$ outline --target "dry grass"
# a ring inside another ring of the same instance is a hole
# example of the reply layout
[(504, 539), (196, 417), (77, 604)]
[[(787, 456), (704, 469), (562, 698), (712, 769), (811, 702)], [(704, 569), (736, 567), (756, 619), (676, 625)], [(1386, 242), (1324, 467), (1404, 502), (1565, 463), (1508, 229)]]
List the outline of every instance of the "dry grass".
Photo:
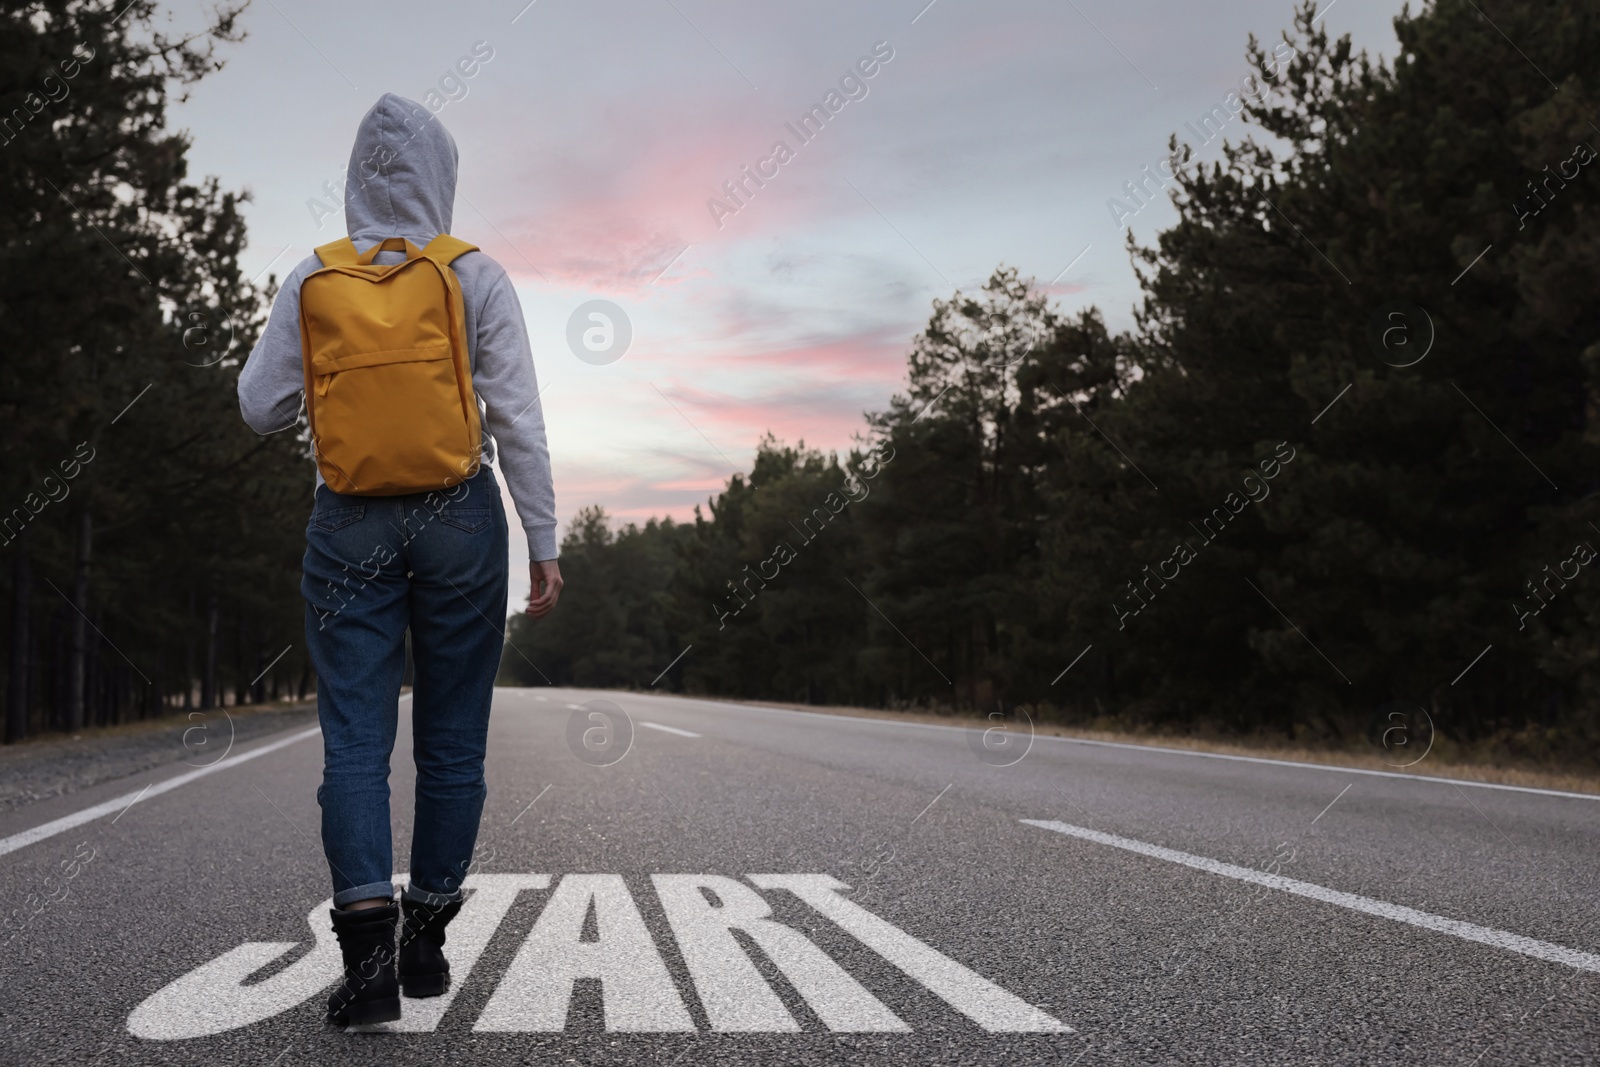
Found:
[[(1354, 751), (1261, 741), (1253, 742), (1225, 741), (1177, 735), (1141, 734), (1107, 730), (1072, 728), (1050, 723), (1035, 723), (1036, 734), (1180, 750), (1266, 758), (1331, 766), (1338, 766), (1556, 790), (1600, 794), (1600, 774), (1577, 771), (1554, 771), (1528, 766), (1459, 758), (1442, 743), (1412, 767), (1396, 767), (1371, 750)], [(962, 727), (977, 727), (986, 721), (976, 716), (844, 707), (804, 705), (764, 701), (744, 701), (754, 705), (825, 714)]]
[[(1190, 751), (1257, 757), (1332, 766), (1339, 766), (1595, 794), (1600, 796), (1600, 774), (1549, 770), (1531, 766), (1462, 758), (1442, 742), (1425, 758), (1411, 767), (1397, 768), (1374, 751), (1319, 748), (1262, 740), (1251, 742), (1068, 727), (1052, 723), (1036, 723), (1036, 734)], [(977, 727), (986, 721), (976, 716), (835, 706), (819, 706), (766, 701), (742, 701), (749, 704), (812, 713), (961, 727)], [(86, 728), (79, 736), (109, 737), (138, 735), (154, 730), (169, 729), (185, 721), (181, 711), (163, 718), (105, 727)], [(314, 706), (314, 698), (301, 704), (289, 701), (226, 708), (227, 713), (236, 718), (262, 712)], [(35, 743), (68, 740), (72, 735), (48, 732), (7, 747), (18, 750)]]
[(218, 707), (206, 712), (195, 711), (201, 718), (190, 720), (182, 709), (171, 709), (160, 717), (118, 724), (86, 726), (78, 732), (48, 731), (31, 735), (5, 747), (9, 750), (21, 750), (30, 745), (77, 740), (84, 738), (132, 737), (182, 726), (210, 721), (212, 717), (226, 715), (237, 721), (259, 713), (315, 707), (315, 700), (313, 696), (302, 702), (289, 699), (250, 705)]

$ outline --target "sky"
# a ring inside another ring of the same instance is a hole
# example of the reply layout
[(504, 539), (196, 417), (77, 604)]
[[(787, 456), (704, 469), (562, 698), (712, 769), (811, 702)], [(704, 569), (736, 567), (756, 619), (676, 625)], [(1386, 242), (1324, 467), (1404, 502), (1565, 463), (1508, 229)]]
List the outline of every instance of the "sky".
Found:
[[(559, 517), (565, 525), (582, 506), (600, 503), (616, 523), (669, 515), (682, 520), (750, 462), (761, 436), (842, 451), (905, 382), (905, 354), (937, 299), (976, 289), (1002, 264), (1037, 280), (1064, 313), (1098, 305), (1113, 329), (1129, 327), (1140, 294), (1125, 245), (1128, 232), (1145, 245), (1177, 218), (1163, 195), (1128, 216), (1108, 203), (1166, 155), (1167, 139), (1223, 103), (1251, 70), (1244, 51), (1249, 35), (1274, 43), (1293, 20), (1288, 0), (933, 0), (816, 0), (783, 6), (721, 0), (458, 0), (445, 4), (256, 0), (241, 20), (247, 40), (217, 49), (225, 67), (196, 85), (168, 119), (192, 135), (191, 170), (252, 194), (245, 273), (281, 276), (316, 245), (344, 235), (336, 197), (358, 119), (386, 91), (426, 103), (452, 132), (461, 153), (453, 232), (495, 257), (512, 274), (527, 318), (548, 429)], [(1320, 0), (1323, 24), (1376, 55), (1392, 56), (1398, 0)], [(594, 354), (580, 340), (604, 347), (608, 322), (585, 317), (596, 299), (620, 308), (632, 337), (618, 359), (621, 318), (609, 310), (610, 349)], [(164, 10), (173, 30), (201, 25), (204, 8), (184, 1)], [(1246, 129), (1235, 117), (1198, 155), (1208, 161)], [(818, 104), (829, 117), (820, 132), (800, 122)], [(515, 522), (511, 558), (527, 557)]]

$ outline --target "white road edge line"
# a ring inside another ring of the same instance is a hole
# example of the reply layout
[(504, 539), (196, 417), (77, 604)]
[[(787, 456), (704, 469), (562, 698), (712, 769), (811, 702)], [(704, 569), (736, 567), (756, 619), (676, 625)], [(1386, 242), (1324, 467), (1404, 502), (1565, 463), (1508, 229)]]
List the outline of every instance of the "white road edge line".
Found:
[(640, 720), (639, 725), (676, 735), (692, 738), (701, 738), (701, 734), (696, 733), (678, 728), (652, 722)]
[(1587, 953), (1497, 929), (1435, 915), (1399, 905), (1235, 865), (1057, 821), (1022, 819), (1022, 823), (1132, 852), (1343, 907), (1355, 911), (1403, 923), (1590, 972), (1600, 972), (1600, 955)]
[[(221, 769), (245, 762), (321, 732), (319, 727), (313, 727), (283, 739), (159, 783), (151, 783), (136, 793), (130, 793), (4, 838), (0, 838), (0, 855), (4, 855), (102, 817), (116, 810), (116, 821), (133, 805), (148, 795), (159, 795)], [(412, 698), (412, 693), (408, 692), (397, 698), (402, 701)]]
[(236, 754), (212, 764), (145, 787), (139, 791), (123, 795), (74, 813), (0, 839), (0, 855), (4, 855), (110, 814), (124, 811), (137, 801), (164, 793), (223, 769), (232, 767), (270, 753), (320, 733), (320, 727), (312, 727), (247, 752)]
[(1333, 772), (1392, 778), (1439, 784), (1447, 784), (1540, 795), (1600, 801), (1600, 794), (1564, 791), (1425, 775), (1267, 758), (1110, 742), (1076, 738), (1046, 736), (1035, 739), (1141, 751), (1154, 751), (1170, 754), (1289, 767), (1315, 769)]
[[(1427, 775), (1401, 773), (1363, 768), (1256, 757), (1155, 746), (1036, 734), (1034, 740), (1044, 742), (1056, 742), (1232, 761), (1399, 779), (1438, 784), (1445, 784), (1595, 801), (1600, 801), (1600, 794), (1556, 790)], [(695, 698), (678, 698), (645, 694), (627, 694), (633, 698), (644, 697), (680, 701), (766, 713), (831, 719), (840, 723), (873, 724), (893, 727), (964, 731), (981, 728), (981, 723), (976, 719), (971, 727), (895, 721), (873, 717), (833, 715), (823, 712), (809, 712)]]

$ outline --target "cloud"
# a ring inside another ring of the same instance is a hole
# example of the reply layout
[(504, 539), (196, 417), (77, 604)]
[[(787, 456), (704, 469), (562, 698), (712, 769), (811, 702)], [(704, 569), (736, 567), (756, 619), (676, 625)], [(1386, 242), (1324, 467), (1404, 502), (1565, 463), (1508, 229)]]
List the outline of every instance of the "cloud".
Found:
[(706, 202), (712, 197), (725, 198), (724, 183), (742, 178), (741, 169), (766, 156), (779, 136), (794, 144), (769, 100), (754, 104), (743, 99), (718, 105), (721, 113), (696, 114), (693, 123), (682, 120), (683, 100), (638, 103), (603, 126), (557, 142), (547, 133), (544, 144), (514, 156), (513, 168), (479, 172), (473, 199), (494, 221), (504, 248), (489, 250), (521, 278), (525, 260), (537, 265), (539, 279), (607, 295), (632, 295), (649, 285), (670, 286), (709, 275), (693, 258), (673, 263), (686, 246), (727, 246), (792, 229), (826, 209), (829, 196), (817, 183), (823, 173), (802, 181), (798, 160), (783, 169), (734, 220), (719, 227)]
[[(770, 433), (783, 440), (803, 440), (822, 449), (848, 449), (854, 436), (866, 431), (864, 411), (883, 405), (883, 389), (851, 383), (832, 383), (799, 379), (767, 389), (761, 393), (739, 395), (675, 383), (662, 389), (699, 432), (712, 439), (725, 454), (748, 454), (760, 438)], [(723, 441), (741, 441), (745, 445), (735, 453)]]
[(596, 504), (603, 506), (613, 526), (633, 522), (641, 525), (649, 520), (670, 517), (675, 521), (692, 521), (695, 506), (703, 506), (726, 486), (727, 474), (659, 480), (641, 476), (618, 476), (614, 473), (586, 468), (575, 474), (568, 474), (559, 481), (557, 487), (562, 504), (563, 530), (580, 508)]

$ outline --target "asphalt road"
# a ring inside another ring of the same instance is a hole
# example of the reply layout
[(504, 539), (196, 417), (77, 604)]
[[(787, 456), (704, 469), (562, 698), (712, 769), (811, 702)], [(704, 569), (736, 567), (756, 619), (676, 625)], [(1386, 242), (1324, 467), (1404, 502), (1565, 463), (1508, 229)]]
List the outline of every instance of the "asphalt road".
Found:
[[(1092, 744), (974, 731), (651, 696), (543, 689), (498, 691), (489, 754), (490, 788), (471, 899), (451, 932), (458, 986), (450, 1001), (406, 1001), (407, 1018), (384, 1034), (325, 1027), (320, 1000), (338, 970), (324, 911), (330, 891), (317, 837), (321, 744), (307, 729), (238, 742), (221, 762), (158, 768), (0, 814), (0, 983), (0, 1062), (25, 1064), (798, 1064), (1261, 1063), (1572, 1064), (1600, 1062), (1599, 799)], [(396, 855), (407, 854), (412, 773), (403, 729), (394, 775)]]

